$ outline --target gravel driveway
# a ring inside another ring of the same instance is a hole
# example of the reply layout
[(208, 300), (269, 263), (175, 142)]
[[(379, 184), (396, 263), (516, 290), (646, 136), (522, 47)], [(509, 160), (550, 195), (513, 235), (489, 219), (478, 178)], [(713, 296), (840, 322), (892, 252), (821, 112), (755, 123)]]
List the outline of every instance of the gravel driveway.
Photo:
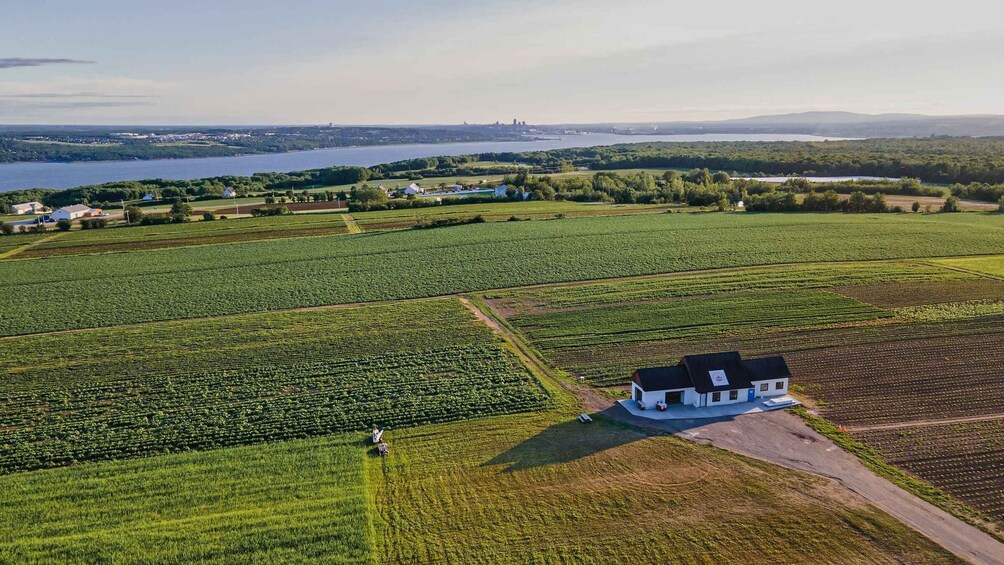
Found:
[(902, 489), (867, 469), (858, 459), (808, 427), (799, 417), (783, 411), (744, 415), (722, 420), (653, 420), (633, 416), (618, 403), (601, 411), (602, 415), (643, 427), (670, 432), (687, 439), (711, 445), (794, 469), (812, 473), (833, 479), (967, 561), (982, 564), (1004, 564), (1004, 545), (985, 533)]

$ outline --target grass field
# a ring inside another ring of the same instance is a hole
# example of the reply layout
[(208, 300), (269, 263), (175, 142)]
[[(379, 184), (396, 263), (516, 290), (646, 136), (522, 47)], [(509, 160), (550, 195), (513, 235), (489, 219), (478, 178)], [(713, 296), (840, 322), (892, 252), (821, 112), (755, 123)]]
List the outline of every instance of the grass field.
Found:
[(945, 215), (933, 217), (805, 214), (794, 215), (658, 214), (527, 222), (503, 222), (430, 230), (277, 240), (149, 251), (40, 259), (0, 261), (0, 290), (7, 299), (7, 308), (0, 310), (0, 332), (6, 335), (319, 305), (429, 296), (544, 283), (748, 265), (992, 253), (1004, 247), (1004, 229), (995, 216)]
[(379, 558), (385, 562), (628, 563), (685, 562), (937, 562), (952, 559), (908, 529), (823, 480), (668, 437), (650, 437), (637, 430), (599, 421), (586, 428), (572, 418), (543, 414), (533, 418), (496, 418), (478, 423), (474, 434), (470, 425), (448, 425), (402, 431), (394, 435), (394, 449), (383, 464), (370, 467)]
[(0, 388), (0, 472), (49, 467), (87, 461), (244, 444), (354, 430), (359, 432), (374, 425), (401, 426), (469, 418), (489, 414), (536, 410), (548, 405), (548, 394), (493, 333), (457, 300), (443, 300), (283, 314), (262, 314), (239, 317), (0, 340), (0, 358), (6, 374)]
[(964, 270), (994, 277), (1004, 279), (1004, 255), (996, 255), (998, 256), (951, 259), (947, 259), (936, 261), (937, 264), (943, 265), (952, 268)]
[(308, 561), (347, 563), (374, 563), (376, 558), (364, 469), (366, 454), (354, 438), (335, 436), (318, 440), (287, 442), (91, 465), (0, 477), (0, 520), (5, 526), (0, 533), (0, 563), (57, 562), (65, 563), (136, 562), (294, 563)]

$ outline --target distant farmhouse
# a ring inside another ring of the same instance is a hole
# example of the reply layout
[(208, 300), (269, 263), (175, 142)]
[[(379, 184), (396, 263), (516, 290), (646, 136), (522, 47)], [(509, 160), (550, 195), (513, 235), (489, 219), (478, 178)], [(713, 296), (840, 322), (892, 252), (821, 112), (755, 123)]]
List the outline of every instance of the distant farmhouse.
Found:
[(424, 193), (426, 190), (415, 183), (411, 183), (407, 188), (399, 189), (399, 193), (406, 196), (413, 195), (418, 195)]
[(657, 407), (661, 410), (668, 406), (687, 405), (699, 408), (752, 402), (761, 397), (786, 396), (791, 375), (784, 358), (779, 356), (743, 360), (738, 352), (718, 353), (686, 356), (675, 366), (638, 369), (632, 376), (631, 383), (632, 398), (641, 409)]
[(67, 220), (71, 221), (76, 219), (96, 216), (102, 213), (101, 209), (92, 208), (83, 204), (78, 204), (60, 208), (51, 215), (52, 219), (57, 221), (62, 220)]
[(35, 201), (24, 203), (11, 205), (10, 210), (12, 214), (20, 215), (31, 214), (38, 214), (43, 212), (47, 209), (42, 203)]
[(147, 202), (156, 200), (157, 198), (154, 194), (150, 193), (148, 193), (142, 197), (142, 200)]
[(222, 196), (225, 198), (232, 198), (237, 196), (237, 191), (235, 188), (227, 187), (223, 192)]

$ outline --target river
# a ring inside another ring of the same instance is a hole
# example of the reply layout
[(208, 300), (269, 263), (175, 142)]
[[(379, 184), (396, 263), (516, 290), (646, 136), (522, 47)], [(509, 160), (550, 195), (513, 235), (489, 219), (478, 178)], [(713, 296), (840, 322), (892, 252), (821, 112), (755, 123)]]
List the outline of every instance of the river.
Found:
[(260, 154), (244, 156), (184, 159), (51, 163), (35, 162), (0, 164), (0, 192), (29, 188), (68, 188), (114, 181), (160, 178), (169, 179), (193, 179), (226, 175), (246, 176), (258, 172), (287, 172), (341, 165), (369, 166), (412, 158), (461, 155), (488, 152), (515, 152), (660, 141), (690, 142), (697, 141), (819, 141), (825, 138), (806, 135), (745, 134), (681, 135), (624, 135), (593, 133), (589, 134), (558, 136), (544, 140), (511, 142), (477, 142), (438, 144), (415, 144), (334, 148), (285, 153)]

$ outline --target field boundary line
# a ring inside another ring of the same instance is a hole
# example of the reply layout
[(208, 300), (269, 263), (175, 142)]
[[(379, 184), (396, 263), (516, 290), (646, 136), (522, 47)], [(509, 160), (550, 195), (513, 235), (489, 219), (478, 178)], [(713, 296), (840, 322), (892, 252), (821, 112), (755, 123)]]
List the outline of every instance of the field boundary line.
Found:
[(559, 401), (562, 408), (573, 405), (573, 390), (563, 384), (562, 380), (554, 373), (554, 369), (541, 359), (537, 354), (494, 310), (482, 296), (457, 296), (459, 301), (484, 323), (497, 332), (500, 336), (514, 351), (520, 359), (541, 382), (541, 385)]
[(363, 229), (359, 226), (355, 219), (349, 214), (345, 213), (340, 215), (346, 226), (349, 234), (356, 234), (363, 233)]
[(47, 237), (37, 240), (3, 253), (0, 253), (0, 260), (8, 259), (13, 256), (60, 237), (69, 232), (60, 232)]
[(988, 415), (940, 419), (934, 420), (918, 420), (885, 424), (880, 424), (856, 426), (844, 426), (849, 432), (866, 432), (870, 431), (902, 429), (959, 423), (980, 422), (1004, 419), (1004, 413)]

